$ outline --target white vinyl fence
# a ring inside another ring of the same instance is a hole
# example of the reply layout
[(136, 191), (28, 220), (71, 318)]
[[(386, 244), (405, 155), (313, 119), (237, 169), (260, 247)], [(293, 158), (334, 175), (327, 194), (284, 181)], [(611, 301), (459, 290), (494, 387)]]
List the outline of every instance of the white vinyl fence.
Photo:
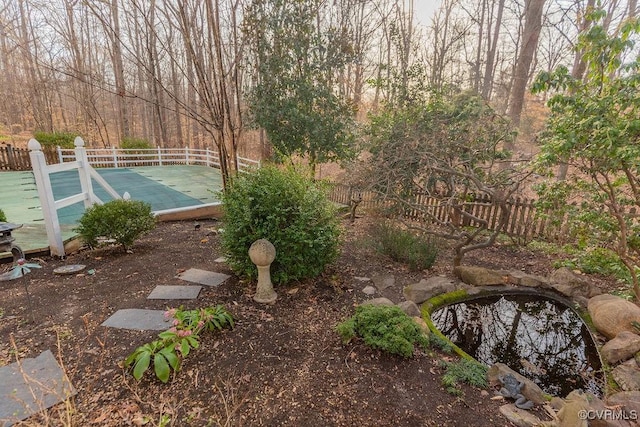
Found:
[[(200, 165), (220, 169), (220, 163), (218, 153), (211, 149), (177, 148), (126, 149), (114, 148), (91, 148), (85, 149), (89, 163), (95, 167), (104, 167), (117, 168), (122, 167), (145, 166), (188, 165)], [(260, 161), (237, 156), (238, 167), (241, 172), (260, 167)], [(57, 146), (58, 161), (62, 163), (75, 160), (75, 151), (71, 149), (64, 149)]]

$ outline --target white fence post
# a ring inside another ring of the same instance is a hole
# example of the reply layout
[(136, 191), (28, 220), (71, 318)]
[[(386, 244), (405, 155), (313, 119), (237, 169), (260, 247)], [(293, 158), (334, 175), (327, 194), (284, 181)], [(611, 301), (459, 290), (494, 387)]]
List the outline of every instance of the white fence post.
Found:
[(115, 168), (118, 168), (118, 161), (117, 150), (115, 146), (112, 146), (113, 163)]
[(206, 147), (206, 166), (209, 167), (211, 166), (211, 161), (210, 163), (211, 156), (209, 147)]
[(186, 165), (188, 165), (190, 164), (189, 155), (189, 148), (187, 145), (185, 148), (185, 161)]
[(57, 147), (56, 145), (57, 156), (58, 154), (58, 159), (59, 163), (63, 163), (63, 156), (61, 147), (58, 145)]
[(79, 136), (74, 139), (75, 150), (75, 157), (79, 164), (78, 172), (81, 186), (81, 190), (85, 198), (84, 203), (85, 209), (91, 207), (93, 203), (93, 192), (88, 158), (86, 150), (84, 147), (84, 140)]
[(34, 177), (37, 185), (37, 189), (42, 207), (42, 211), (44, 218), (50, 250), (52, 256), (64, 256), (65, 254), (61, 232), (51, 184), (47, 168), (46, 160), (44, 154), (41, 150), (41, 145), (35, 139), (31, 139), (28, 144)]
[(162, 157), (162, 151), (160, 147), (158, 145), (157, 149), (159, 164), (159, 166), (163, 166)]

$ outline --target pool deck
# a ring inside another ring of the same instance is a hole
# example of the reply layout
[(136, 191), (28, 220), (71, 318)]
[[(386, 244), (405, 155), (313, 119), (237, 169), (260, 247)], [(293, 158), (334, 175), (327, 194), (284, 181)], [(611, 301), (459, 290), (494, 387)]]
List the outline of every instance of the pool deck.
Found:
[[(173, 215), (170, 219), (188, 219), (209, 213), (202, 206), (219, 202), (216, 192), (222, 189), (222, 180), (218, 170), (204, 166), (177, 165), (179, 166), (151, 166), (141, 167), (96, 169), (119, 194), (128, 191), (134, 200), (141, 200), (150, 203), (154, 212), (182, 208), (182, 212)], [(16, 244), (22, 248), (25, 253), (32, 254), (48, 251), (48, 241), (44, 224), (44, 220), (33, 173), (27, 172), (0, 172), (0, 207), (4, 212), (9, 222), (24, 225), (12, 233)], [(63, 241), (71, 241), (75, 236), (73, 229), (84, 209), (81, 203), (58, 210)], [(79, 191), (79, 180), (72, 174), (59, 178), (52, 174), (52, 185), (56, 200)], [(104, 202), (111, 199), (104, 194), (94, 181), (94, 190)], [(11, 257), (10, 253), (0, 253), (0, 258)]]

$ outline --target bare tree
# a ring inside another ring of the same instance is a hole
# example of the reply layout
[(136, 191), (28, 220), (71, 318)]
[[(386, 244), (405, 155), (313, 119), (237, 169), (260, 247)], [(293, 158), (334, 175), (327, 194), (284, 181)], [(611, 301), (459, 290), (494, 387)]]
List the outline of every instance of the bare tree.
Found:
[[(522, 42), (518, 56), (513, 85), (508, 110), (509, 116), (516, 127), (520, 125), (520, 120), (524, 102), (524, 97), (531, 70), (531, 65), (535, 55), (542, 24), (542, 14), (545, 0), (526, 0), (525, 5), (525, 22), (523, 31)], [(506, 148), (510, 150), (514, 148), (513, 143), (510, 143)]]

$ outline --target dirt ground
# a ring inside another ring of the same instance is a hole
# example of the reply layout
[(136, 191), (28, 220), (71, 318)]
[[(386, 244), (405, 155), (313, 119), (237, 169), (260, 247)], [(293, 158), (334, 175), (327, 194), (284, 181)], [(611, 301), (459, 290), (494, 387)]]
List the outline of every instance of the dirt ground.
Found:
[[(145, 299), (155, 286), (182, 284), (176, 275), (190, 267), (232, 274), (225, 265), (213, 261), (221, 255), (216, 221), (201, 221), (197, 228), (192, 221), (163, 223), (136, 244), (133, 253), (125, 253), (119, 248), (80, 251), (63, 260), (49, 258), (31, 259), (44, 266), (24, 278), (0, 284), (0, 366), (14, 362), (17, 358), (34, 357), (48, 348), (61, 358), (68, 376), (78, 392), (70, 405), (59, 405), (28, 420), (20, 425), (141, 425), (354, 426), (509, 426), (497, 410), (502, 401), (491, 400), (494, 391), (463, 386), (463, 396), (450, 396), (441, 384), (440, 360), (454, 357), (433, 351), (419, 352), (413, 359), (403, 359), (372, 350), (361, 343), (343, 345), (334, 329), (336, 324), (353, 314), (354, 306), (368, 298), (361, 290), (366, 285), (354, 277), (393, 274), (397, 282), (389, 297), (399, 296), (403, 286), (436, 274), (450, 274), (445, 250), (433, 270), (413, 273), (372, 250), (369, 234), (371, 219), (364, 218), (352, 225), (344, 223), (342, 255), (320, 278), (277, 288), (279, 297), (275, 305), (265, 306), (252, 301), (255, 285), (233, 277), (218, 288), (204, 288), (197, 300), (176, 302)], [(122, 368), (122, 360), (138, 346), (155, 339), (157, 332), (119, 330), (99, 325), (115, 311), (127, 308), (166, 309), (180, 304), (192, 308), (223, 304), (237, 320), (234, 330), (202, 336), (201, 347), (184, 360), (181, 371), (164, 385), (148, 374), (139, 383)], [(546, 274), (551, 270), (552, 257), (504, 246), (470, 254), (465, 263), (504, 268), (519, 268), (531, 273)], [(86, 264), (85, 273), (69, 276), (55, 276), (52, 269), (67, 264)], [(32, 299), (29, 305), (25, 291), (25, 283)], [(0, 272), (9, 267), (0, 264)]]

